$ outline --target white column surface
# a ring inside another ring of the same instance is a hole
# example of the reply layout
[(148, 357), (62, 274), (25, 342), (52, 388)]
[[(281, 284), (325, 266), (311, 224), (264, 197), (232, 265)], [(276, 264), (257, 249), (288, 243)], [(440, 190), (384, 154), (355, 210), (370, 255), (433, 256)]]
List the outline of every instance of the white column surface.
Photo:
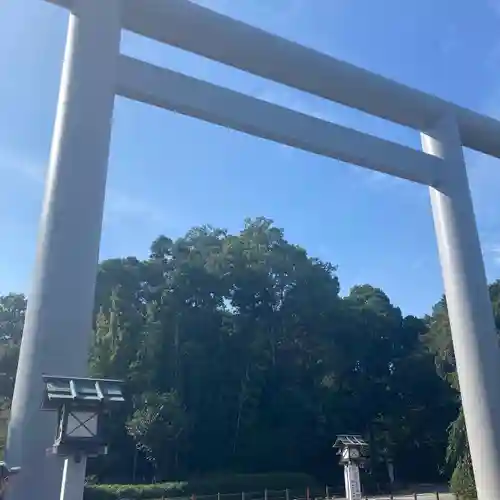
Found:
[(70, 17), (57, 112), (40, 226), (33, 283), (29, 296), (7, 442), (7, 460), (13, 465), (22, 467), (22, 480), (13, 482), (8, 500), (54, 499), (58, 497), (61, 480), (61, 460), (54, 456), (46, 457), (46, 449), (52, 445), (55, 433), (56, 420), (53, 414), (39, 411), (43, 395), (42, 374), (86, 376), (87, 364), (106, 180), (110, 136), (121, 28), (120, 0), (74, 0)]
[(479, 500), (500, 500), (500, 392), (498, 388), (500, 377), (500, 353), (473, 207), (459, 133), (454, 116), (446, 115), (433, 128), (421, 136), (424, 151), (442, 158), (445, 164), (441, 171), (443, 176), (439, 189), (430, 188), (430, 195), (443, 277), (457, 369), (474, 472)]

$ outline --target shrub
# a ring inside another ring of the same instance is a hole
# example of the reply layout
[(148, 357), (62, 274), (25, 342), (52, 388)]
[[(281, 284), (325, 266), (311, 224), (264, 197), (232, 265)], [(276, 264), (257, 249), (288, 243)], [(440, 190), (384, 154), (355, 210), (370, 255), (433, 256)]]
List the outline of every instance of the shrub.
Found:
[(199, 496), (220, 493), (235, 493), (243, 491), (248, 492), (262, 491), (266, 489), (271, 490), (305, 490), (306, 487), (317, 488), (317, 483), (310, 475), (298, 473), (273, 473), (269, 474), (228, 474), (203, 477), (193, 479), (187, 482), (169, 482), (150, 485), (87, 485), (85, 492), (85, 500), (116, 500), (121, 498), (140, 499), (155, 499), (179, 497), (194, 494)]
[(116, 500), (121, 498), (138, 499), (158, 499), (164, 497), (169, 498), (181, 496), (186, 494), (187, 483), (177, 482), (171, 482), (148, 485), (90, 485), (85, 488), (84, 500)]

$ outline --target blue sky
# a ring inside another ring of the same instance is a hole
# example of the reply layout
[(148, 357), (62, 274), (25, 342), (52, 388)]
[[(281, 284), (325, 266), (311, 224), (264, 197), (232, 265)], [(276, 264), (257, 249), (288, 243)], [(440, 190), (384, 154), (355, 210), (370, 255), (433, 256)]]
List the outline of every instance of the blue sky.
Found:
[[(289, 240), (305, 246), (311, 254), (338, 264), (343, 294), (354, 284), (369, 283), (382, 288), (405, 313), (424, 314), (441, 295), (442, 285), (427, 189), (345, 164), (298, 151), (138, 103), (117, 99), (116, 103), (101, 253), (102, 258), (131, 255), (146, 256), (151, 241), (161, 233), (174, 237), (182, 235), (190, 226), (208, 223), (237, 231), (246, 217), (264, 215), (283, 227)], [(209, 7), (425, 91), (500, 118), (500, 0), (202, 0)], [(0, 293), (28, 291), (34, 256), (39, 215), (57, 97), (68, 13), (41, 0), (2, 0), (0, 7), (0, 226), (3, 230), (0, 248)], [(252, 95), (415, 147), (420, 147), (417, 133), (171, 48), (125, 33), (122, 40), (122, 52), (245, 92)], [(489, 279), (500, 277), (500, 162), (466, 151), (472, 190)]]

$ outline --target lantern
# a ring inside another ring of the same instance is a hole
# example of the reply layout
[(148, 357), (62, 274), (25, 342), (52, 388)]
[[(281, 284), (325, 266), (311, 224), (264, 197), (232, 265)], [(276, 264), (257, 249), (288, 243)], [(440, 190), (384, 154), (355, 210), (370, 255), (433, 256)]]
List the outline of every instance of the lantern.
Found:
[(360, 466), (364, 464), (365, 458), (363, 453), (369, 446), (360, 435), (338, 435), (333, 447), (340, 449), (338, 453), (341, 457), (340, 463), (344, 466), (344, 473), (346, 497), (349, 500), (361, 500), (362, 496), (361, 485), (359, 470)]
[(107, 449), (102, 434), (101, 418), (103, 413), (116, 405), (124, 402), (122, 391), (122, 381), (99, 379), (43, 376), (45, 387), (45, 395), (41, 410), (56, 411), (58, 415), (58, 423), (54, 445), (50, 451), (61, 456), (93, 456), (107, 453)]

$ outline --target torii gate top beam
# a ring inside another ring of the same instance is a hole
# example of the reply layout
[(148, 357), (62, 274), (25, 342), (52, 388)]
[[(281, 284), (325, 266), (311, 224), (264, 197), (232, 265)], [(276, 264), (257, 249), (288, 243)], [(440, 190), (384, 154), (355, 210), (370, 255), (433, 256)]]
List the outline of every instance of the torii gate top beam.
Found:
[[(463, 146), (500, 158), (500, 121), (488, 117), (393, 81), (381, 76), (231, 18), (186, 0), (122, 0), (124, 4), (123, 17), (123, 28), (147, 37), (200, 55), (226, 64), (265, 78), (418, 130), (426, 130), (433, 125), (438, 117), (450, 112), (456, 116)], [(63, 7), (71, 8), (71, 0), (46, 0)]]

